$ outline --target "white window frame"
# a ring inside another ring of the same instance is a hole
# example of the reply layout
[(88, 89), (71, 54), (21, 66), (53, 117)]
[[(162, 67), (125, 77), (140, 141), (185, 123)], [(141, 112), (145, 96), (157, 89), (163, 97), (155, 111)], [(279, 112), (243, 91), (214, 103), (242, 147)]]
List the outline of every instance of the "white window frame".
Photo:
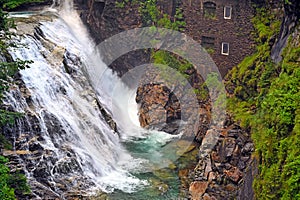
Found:
[[(232, 7), (230, 6), (225, 6), (224, 9), (224, 19), (231, 19), (232, 15)], [(229, 17), (226, 17), (226, 8), (229, 8), (230, 10)]]
[[(222, 49), (221, 54), (224, 55), (229, 55), (230, 46), (228, 42), (222, 42)], [(224, 45), (227, 44), (228, 48), (228, 52), (224, 52)]]

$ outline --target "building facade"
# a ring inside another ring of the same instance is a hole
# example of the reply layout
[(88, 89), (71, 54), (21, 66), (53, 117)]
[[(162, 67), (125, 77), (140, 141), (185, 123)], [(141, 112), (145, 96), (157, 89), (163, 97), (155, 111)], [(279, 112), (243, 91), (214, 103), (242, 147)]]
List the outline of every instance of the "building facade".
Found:
[(251, 35), (253, 28), (251, 21), (254, 9), (250, 0), (183, 0), (181, 6), (186, 24), (186, 34), (201, 44), (211, 55), (223, 76), (234, 66), (241, 62), (243, 58), (252, 53), (254, 48), (253, 40)]

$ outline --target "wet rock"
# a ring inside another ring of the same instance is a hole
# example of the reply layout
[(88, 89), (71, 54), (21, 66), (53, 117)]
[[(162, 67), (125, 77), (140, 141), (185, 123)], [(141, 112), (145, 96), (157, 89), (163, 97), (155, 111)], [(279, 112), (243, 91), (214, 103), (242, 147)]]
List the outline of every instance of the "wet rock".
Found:
[(86, 199), (93, 200), (109, 200), (109, 197), (108, 196), (105, 192), (99, 191), (95, 194), (97, 195), (90, 196)]
[(225, 186), (225, 190), (231, 192), (235, 191), (237, 188), (237, 186), (233, 184), (229, 184)]
[(207, 178), (205, 179), (209, 179), (209, 175), (212, 170), (212, 167), (211, 160), (209, 159), (206, 160), (206, 165), (204, 173), (204, 176)]
[[(175, 120), (180, 120), (181, 117), (180, 112), (180, 106), (178, 101), (175, 95), (165, 86), (161, 84), (147, 84), (138, 88), (137, 93), (136, 102), (140, 104), (139, 116), (141, 127), (147, 127), (149, 126), (158, 128), (165, 131), (169, 133), (175, 133), (178, 129), (178, 124)], [(163, 124), (165, 125), (160, 128)]]
[(196, 148), (196, 144), (195, 144), (191, 141), (184, 140), (180, 140), (176, 142), (176, 149), (179, 149), (176, 152), (176, 154), (180, 156), (187, 153), (192, 151)]
[(206, 166), (206, 160), (207, 159), (204, 158), (200, 159), (197, 165), (194, 170), (195, 172), (195, 180), (199, 181), (202, 180), (206, 180), (206, 176), (204, 174)]
[(189, 172), (188, 169), (183, 169), (179, 170), (179, 174), (178, 172), (179, 177), (187, 177)]
[(254, 177), (257, 175), (258, 171), (257, 164), (258, 164), (256, 160), (254, 159), (248, 163), (248, 166), (246, 170), (245, 169), (245, 174), (243, 178), (242, 184), (239, 185), (238, 190), (238, 195), (237, 200), (252, 199), (254, 199), (253, 183)]
[(205, 137), (202, 142), (199, 152), (200, 156), (202, 153), (202, 155), (206, 155), (211, 152), (211, 151), (215, 146), (219, 138), (219, 136), (220, 134), (216, 131), (212, 129), (211, 129), (207, 131)]
[(254, 151), (254, 144), (252, 143), (246, 143), (242, 150), (242, 153), (245, 154), (250, 153)]
[(211, 171), (208, 176), (208, 180), (209, 182), (214, 181), (217, 179), (216, 173)]
[(216, 151), (212, 151), (211, 156), (212, 160), (215, 162), (216, 162), (220, 163), (221, 161), (221, 159), (219, 155)]
[(205, 193), (202, 198), (202, 200), (217, 200), (213, 197), (211, 197), (208, 193)]
[(239, 133), (242, 131), (239, 129), (232, 129), (227, 132), (227, 133), (229, 137), (237, 138)]
[(26, 150), (22, 150), (12, 151), (4, 150), (2, 154), (5, 156), (8, 156), (16, 154), (17, 155), (26, 155), (33, 154), (33, 152)]
[(224, 170), (224, 172), (229, 179), (236, 183), (238, 183), (238, 182), (242, 176), (242, 172), (236, 167), (234, 167), (229, 170)]
[(65, 158), (60, 159), (56, 164), (53, 170), (53, 173), (56, 173), (67, 174), (71, 172), (78, 171), (80, 172), (81, 170), (80, 166), (76, 159), (74, 158), (65, 157)]
[(230, 157), (232, 157), (233, 152), (235, 148), (235, 140), (231, 138), (225, 138), (222, 142), (218, 149), (218, 153), (220, 158), (220, 161), (223, 162), (230, 159)]
[(250, 140), (250, 136), (249, 136), (245, 134), (241, 131), (238, 133), (237, 142), (237, 144), (241, 147), (243, 147), (244, 146), (246, 142)]
[(199, 200), (201, 197), (205, 192), (208, 186), (208, 182), (202, 181), (195, 181), (190, 184), (190, 186), (189, 191), (191, 195), (192, 199), (193, 200)]
[(171, 134), (175, 135), (179, 133), (180, 121), (176, 120), (177, 121), (173, 121), (169, 123), (165, 123), (161, 125), (157, 125), (156, 127), (160, 130)]
[(250, 159), (250, 156), (242, 156), (240, 159), (241, 161), (246, 162)]
[(245, 175), (244, 170), (246, 170), (252, 150), (253, 152), (253, 145), (250, 139), (250, 135), (248, 134), (238, 126), (228, 122), (225, 128), (211, 129), (207, 131), (199, 151), (199, 160), (194, 172), (194, 181), (205, 181), (209, 182), (205, 193), (200, 199), (204, 199), (204, 195), (208, 199), (232, 199), (236, 198), (238, 194), (237, 192), (239, 187), (242, 183)]
[(169, 189), (169, 186), (166, 184), (160, 184), (156, 186), (161, 193), (162, 194), (166, 193)]
[(154, 173), (154, 175), (158, 177), (160, 179), (166, 181), (164, 180), (169, 180), (173, 179), (173, 175), (171, 171), (169, 170), (171, 169), (158, 169), (160, 170), (155, 170)]
[[(32, 142), (29, 141), (29, 151), (42, 151), (44, 149), (40, 143), (36, 141), (32, 141), (31, 139)], [(35, 138), (36, 140), (38, 139), (36, 138)]]
[(241, 160), (240, 159), (237, 165), (237, 167), (241, 170), (245, 169), (246, 167), (246, 163)]
[(77, 55), (73, 54), (68, 51), (66, 51), (63, 57), (63, 61), (64, 67), (66, 72), (71, 75), (75, 73), (75, 74), (78, 73), (79, 70), (78, 67), (79, 66), (81, 65), (81, 61), (79, 57)]
[(116, 122), (112, 119), (112, 117), (104, 108), (101, 104), (99, 100), (96, 97), (96, 103), (101, 113), (105, 120), (112, 130), (116, 133), (118, 133), (118, 130)]

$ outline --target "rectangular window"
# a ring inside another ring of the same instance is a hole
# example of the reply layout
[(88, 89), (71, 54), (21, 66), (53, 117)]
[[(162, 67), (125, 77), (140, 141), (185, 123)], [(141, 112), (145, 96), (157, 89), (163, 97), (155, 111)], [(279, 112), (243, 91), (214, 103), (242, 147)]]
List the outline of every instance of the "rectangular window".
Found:
[(221, 54), (224, 55), (229, 55), (229, 43), (223, 42), (222, 45), (222, 49)]
[(215, 38), (213, 37), (202, 36), (201, 39), (201, 43), (202, 47), (204, 47), (206, 49), (214, 49)]
[(231, 19), (232, 9), (232, 7), (230, 6), (225, 6), (224, 9), (224, 19)]

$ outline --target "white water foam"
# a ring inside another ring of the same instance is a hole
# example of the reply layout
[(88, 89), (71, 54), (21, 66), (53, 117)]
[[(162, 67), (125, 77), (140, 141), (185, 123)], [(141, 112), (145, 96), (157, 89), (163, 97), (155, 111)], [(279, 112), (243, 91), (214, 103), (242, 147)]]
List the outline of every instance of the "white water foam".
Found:
[[(12, 53), (15, 58), (34, 61), (30, 68), (22, 71), (22, 78), (32, 95), (35, 112), (39, 114), (42, 127), (43, 136), (46, 140), (45, 147), (54, 151), (60, 156), (59, 148), (70, 146), (78, 156), (78, 160), (84, 170), (85, 174), (94, 180), (101, 189), (108, 192), (118, 189), (130, 193), (148, 184), (147, 181), (141, 180), (131, 175), (130, 171), (139, 170), (147, 161), (143, 159), (135, 159), (123, 148), (117, 135), (110, 128), (95, 109), (94, 101), (89, 98), (89, 92), (85, 86), (73, 80), (71, 76), (64, 71), (61, 57), (59, 61), (59, 55), (67, 51), (79, 57), (84, 65), (80, 66), (88, 75), (89, 79), (97, 93), (100, 101), (117, 122), (122, 140), (130, 140), (134, 138), (146, 138), (155, 145), (162, 146), (174, 138), (167, 133), (155, 131), (146, 131), (140, 127), (137, 114), (138, 108), (135, 102), (136, 89), (130, 89), (103, 63), (99, 54), (95, 50), (95, 46), (80, 18), (73, 8), (72, 1), (65, 0), (60, 8), (51, 7), (50, 11), (60, 10), (59, 14), (60, 18), (55, 19), (51, 22), (41, 22), (39, 27), (46, 39), (43, 43), (30, 36), (23, 37), (21, 42), (26, 44), (28, 48), (19, 49)], [(50, 136), (43, 118), (45, 110), (54, 115), (66, 129), (66, 136), (56, 139), (60, 147), (55, 146)], [(65, 93), (58, 92), (63, 88)]]

